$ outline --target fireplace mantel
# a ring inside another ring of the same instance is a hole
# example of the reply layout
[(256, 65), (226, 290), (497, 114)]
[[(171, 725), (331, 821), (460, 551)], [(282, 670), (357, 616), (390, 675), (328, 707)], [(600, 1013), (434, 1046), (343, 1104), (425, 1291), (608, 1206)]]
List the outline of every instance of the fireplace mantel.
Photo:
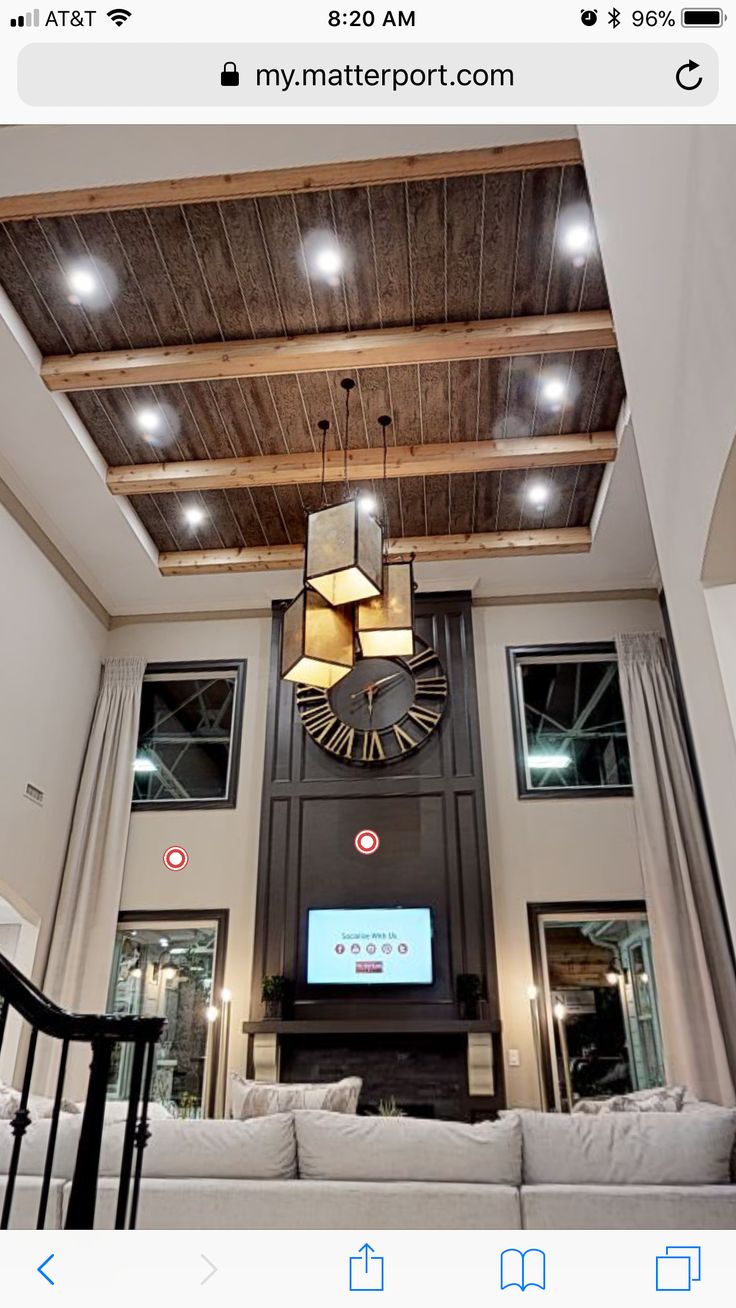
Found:
[(279, 1080), (280, 1058), (280, 1044), (283, 1039), (296, 1040), (312, 1037), (340, 1035), (364, 1036), (416, 1035), (442, 1037), (465, 1036), (467, 1045), (467, 1067), (468, 1095), (474, 1097), (493, 1097), (494, 1091), (493, 1036), (500, 1033), (500, 1022), (491, 1020), (466, 1020), (454, 1018), (439, 1020), (423, 1018), (378, 1019), (349, 1018), (345, 1019), (264, 1020), (244, 1021), (241, 1031), (250, 1038), (253, 1069), (255, 1080), (273, 1082)]

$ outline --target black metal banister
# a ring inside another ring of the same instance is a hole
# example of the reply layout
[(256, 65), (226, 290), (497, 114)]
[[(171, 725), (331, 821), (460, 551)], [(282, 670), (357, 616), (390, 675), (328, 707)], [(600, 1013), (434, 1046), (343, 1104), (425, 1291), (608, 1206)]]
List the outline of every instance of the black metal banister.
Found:
[(95, 1015), (74, 1013), (63, 1009), (48, 998), (0, 953), (0, 994), (7, 1004), (41, 1034), (77, 1042), (90, 1042), (97, 1037), (128, 1043), (144, 1037), (150, 1040), (154, 1027), (158, 1023), (158, 1034), (162, 1031), (165, 1018), (147, 1018), (134, 1015), (104, 1014)]
[(0, 1229), (8, 1228), (23, 1142), (32, 1118), (28, 1108), (35, 1055), (39, 1034), (61, 1041), (60, 1060), (40, 1188), (37, 1229), (45, 1227), (70, 1043), (90, 1045), (92, 1055), (86, 1097), (66, 1217), (66, 1227), (72, 1229), (92, 1229), (94, 1222), (108, 1083), (115, 1044), (133, 1044), (133, 1074), (127, 1098), (128, 1105), (121, 1162), (116, 1227), (123, 1228), (129, 1206), (129, 1227), (135, 1224), (142, 1170), (142, 1153), (150, 1133), (148, 1127), (148, 1106), (157, 1044), (166, 1025), (165, 1018), (114, 1014), (79, 1014), (66, 1011), (50, 1000), (0, 953), (0, 1051), (9, 1010), (13, 1008), (31, 1029), (18, 1109), (8, 1125), (14, 1135), (0, 1218)]

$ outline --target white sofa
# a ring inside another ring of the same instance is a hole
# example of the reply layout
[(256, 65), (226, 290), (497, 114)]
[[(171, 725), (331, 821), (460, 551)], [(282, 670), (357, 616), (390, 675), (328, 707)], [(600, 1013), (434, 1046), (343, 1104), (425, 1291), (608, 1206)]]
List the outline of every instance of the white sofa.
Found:
[[(601, 1117), (545, 1115), (526, 1111), (506, 1113), (499, 1122), (474, 1125), (412, 1119), (366, 1118), (308, 1109), (245, 1121), (155, 1121), (146, 1153), (137, 1225), (139, 1229), (667, 1229), (733, 1229), (736, 1225), (736, 1186), (731, 1179), (730, 1162), (736, 1130), (736, 1113), (711, 1107), (696, 1114), (624, 1113)], [(13, 1226), (34, 1226), (49, 1123), (37, 1122), (30, 1128), (24, 1148), (13, 1213)], [(62, 1227), (81, 1122), (69, 1118), (60, 1128), (47, 1221), (48, 1227)], [(113, 1227), (123, 1126), (107, 1126), (102, 1149), (96, 1227)], [(0, 1131), (0, 1198), (10, 1142)]]

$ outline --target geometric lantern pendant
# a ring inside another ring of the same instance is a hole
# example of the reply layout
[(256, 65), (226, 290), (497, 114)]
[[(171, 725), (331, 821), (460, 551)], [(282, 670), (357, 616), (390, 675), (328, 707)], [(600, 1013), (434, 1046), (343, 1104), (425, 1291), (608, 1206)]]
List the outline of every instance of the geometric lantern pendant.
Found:
[(356, 612), (356, 629), (363, 657), (374, 657), (411, 656), (414, 651), (413, 608), (413, 579), (411, 563), (384, 563), (383, 572), (383, 589), (381, 595), (358, 605)]
[(372, 513), (361, 507), (357, 498), (351, 498), (342, 503), (307, 514), (305, 570), (305, 584), (321, 594), (333, 607), (368, 599), (380, 594), (382, 582), (383, 531), (380, 524)]
[(282, 632), (281, 675), (284, 679), (327, 690), (349, 673), (354, 664), (354, 643), (353, 612), (351, 608), (334, 609), (316, 592), (303, 589), (284, 611)]

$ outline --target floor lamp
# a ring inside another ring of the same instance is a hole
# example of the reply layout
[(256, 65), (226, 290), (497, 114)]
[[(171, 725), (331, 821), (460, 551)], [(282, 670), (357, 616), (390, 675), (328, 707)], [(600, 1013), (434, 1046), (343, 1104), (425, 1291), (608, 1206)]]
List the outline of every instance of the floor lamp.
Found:
[(221, 992), (222, 1018), (220, 1034), (219, 1065), (217, 1072), (217, 1080), (215, 1100), (215, 1114), (219, 1117), (225, 1117), (227, 1090), (227, 1076), (232, 1000), (232, 991), (223, 987)]
[(539, 994), (538, 987), (532, 984), (527, 987), (527, 993), (530, 1003), (534, 1050), (537, 1071), (540, 1105), (543, 1112), (548, 1112), (548, 1106), (542, 1056), (538, 1000)]
[(573, 1096), (569, 1060), (569, 1054), (566, 1030), (567, 1009), (563, 1003), (557, 1002), (554, 1006), (554, 1015), (557, 1022), (566, 1093), (568, 1112), (572, 1114), (573, 1104)]

